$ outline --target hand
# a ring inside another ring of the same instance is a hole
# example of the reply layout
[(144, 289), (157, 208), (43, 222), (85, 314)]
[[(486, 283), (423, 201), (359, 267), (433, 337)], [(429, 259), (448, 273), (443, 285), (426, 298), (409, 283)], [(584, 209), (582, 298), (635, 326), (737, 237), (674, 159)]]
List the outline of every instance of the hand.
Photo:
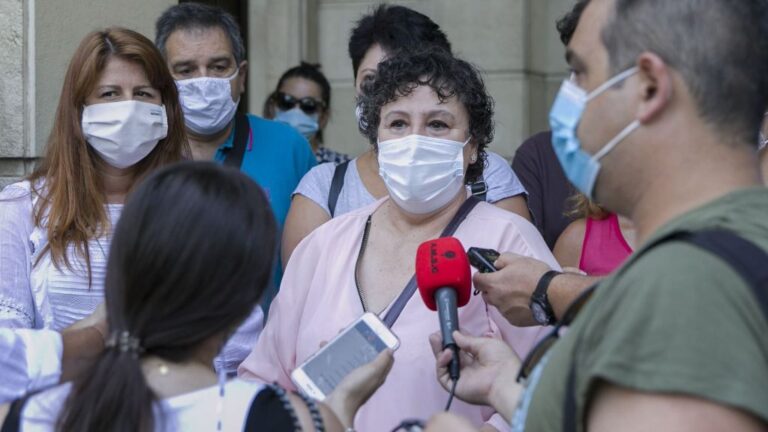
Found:
[(494, 264), (498, 271), (484, 274), (477, 272), (473, 278), (475, 288), (482, 293), (483, 299), (488, 303), (496, 307), (509, 322), (517, 326), (530, 326), (539, 325), (534, 319), (530, 309), (530, 299), (541, 277), (550, 269), (549, 265), (536, 259), (510, 253), (504, 253)]
[(62, 341), (61, 376), (61, 382), (65, 382), (73, 379), (88, 370), (98, 358), (104, 348), (108, 330), (107, 325), (105, 304), (103, 302), (93, 313), (68, 327), (61, 332)]
[(78, 330), (91, 327), (98, 331), (104, 341), (107, 337), (108, 327), (106, 315), (106, 307), (103, 301), (90, 315), (74, 323), (65, 329), (65, 331), (70, 330)]
[[(460, 349), (460, 356), (461, 374), (457, 384), (456, 396), (468, 403), (479, 405), (492, 405), (492, 394), (501, 375), (507, 370), (511, 371), (512, 381), (511, 386), (515, 385), (514, 380), (520, 365), (520, 361), (512, 349), (503, 340), (486, 337), (473, 337), (454, 332), (454, 338)], [(453, 383), (449, 377), (448, 366), (452, 357), (451, 349), (441, 350), (442, 342), (439, 332), (430, 335), (430, 343), (437, 360), (437, 375), (439, 383), (449, 392)]]
[(575, 267), (563, 267), (562, 270), (563, 273), (568, 273), (580, 275), (585, 276), (587, 276), (587, 273), (580, 269)]
[(394, 362), (392, 350), (385, 350), (369, 363), (359, 367), (348, 374), (328, 396), (325, 400), (325, 404), (333, 411), (345, 427), (351, 427), (357, 410), (363, 405), (384, 382)]
[(99, 347), (97, 353), (100, 353), (107, 341), (109, 331), (106, 314), (106, 306), (103, 301), (90, 315), (74, 323), (62, 331), (62, 335), (66, 337), (77, 333), (82, 334), (89, 331), (97, 334), (100, 341)]
[(460, 417), (450, 413), (439, 413), (430, 419), (426, 426), (425, 432), (476, 432), (479, 430), (473, 426), (466, 420)]

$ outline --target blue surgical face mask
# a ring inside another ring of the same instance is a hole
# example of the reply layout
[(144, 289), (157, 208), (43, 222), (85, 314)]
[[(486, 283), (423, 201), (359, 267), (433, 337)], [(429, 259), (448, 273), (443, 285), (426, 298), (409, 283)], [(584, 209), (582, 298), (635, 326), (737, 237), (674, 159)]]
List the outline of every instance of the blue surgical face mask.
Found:
[(631, 76), (637, 72), (637, 68), (633, 67), (615, 76), (588, 94), (569, 79), (564, 81), (556, 98), (549, 115), (550, 124), (552, 131), (552, 145), (560, 163), (569, 181), (590, 199), (594, 199), (593, 194), (596, 180), (601, 167), (600, 160), (633, 131), (640, 126), (640, 122), (636, 120), (631, 123), (594, 155), (590, 155), (583, 150), (577, 134), (577, 129), (587, 103), (601, 94), (608, 89)]
[(315, 113), (310, 116), (306, 114), (297, 106), (287, 111), (277, 110), (274, 120), (289, 125), (295, 129), (309, 141), (319, 130), (319, 113)]

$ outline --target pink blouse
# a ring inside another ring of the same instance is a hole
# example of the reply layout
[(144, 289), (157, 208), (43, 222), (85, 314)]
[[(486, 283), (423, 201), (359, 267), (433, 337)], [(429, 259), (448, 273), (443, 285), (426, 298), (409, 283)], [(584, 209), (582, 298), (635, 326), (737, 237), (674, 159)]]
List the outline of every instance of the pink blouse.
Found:
[[(321, 342), (329, 340), (364, 312), (355, 284), (354, 270), (367, 217), (388, 198), (334, 219), (318, 228), (303, 240), (295, 250), (284, 275), (279, 293), (271, 307), (268, 321), (260, 338), (252, 352), (239, 368), (239, 376), (270, 383), (275, 381), (286, 388), (295, 389), (289, 377), (292, 370), (317, 351)], [(408, 302), (392, 329), (400, 340), (393, 367), (385, 383), (359, 411), (355, 420), (355, 429), (368, 432), (390, 431), (404, 419), (414, 418), (426, 419), (444, 409), (449, 395), (436, 380), (435, 361), (427, 336), (439, 330), (438, 313), (428, 310), (417, 293)], [(560, 269), (535, 227), (521, 217), (485, 203), (479, 203), (454, 234), (466, 248), (473, 246), (513, 252), (542, 260), (555, 269)], [(521, 357), (525, 356), (542, 332), (540, 327), (518, 328), (508, 323), (495, 308), (485, 303), (481, 296), (473, 296), (467, 305), (459, 309), (460, 329), (471, 335), (485, 335), (506, 340)], [(450, 410), (479, 425), (487, 421), (501, 431), (508, 430), (506, 422), (490, 408), (470, 405), (456, 399)]]
[(623, 236), (620, 227), (617, 214), (611, 213), (607, 218), (599, 220), (587, 217), (585, 233), (579, 267), (583, 271), (592, 276), (602, 276), (610, 273), (617, 268), (634, 252)]

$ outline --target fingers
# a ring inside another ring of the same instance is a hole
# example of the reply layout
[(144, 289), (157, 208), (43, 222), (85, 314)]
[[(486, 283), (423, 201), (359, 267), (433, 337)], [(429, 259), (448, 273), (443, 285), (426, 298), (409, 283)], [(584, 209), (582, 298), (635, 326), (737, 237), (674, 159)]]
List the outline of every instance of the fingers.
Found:
[(372, 362), (373, 366), (375, 366), (376, 370), (380, 370), (383, 377), (387, 376), (393, 365), (394, 361), (394, 357), (392, 349), (384, 349)]
[(570, 273), (583, 275), (587, 276), (587, 273), (580, 269), (575, 267), (563, 267), (562, 270), (563, 273)]
[(452, 358), (452, 354), (451, 350), (446, 349), (438, 354), (437, 357), (437, 365), (438, 369), (442, 369), (447, 367), (450, 362)]
[(380, 353), (376, 358), (366, 365), (362, 366), (358, 369), (363, 371), (367, 375), (366, 379), (376, 383), (374, 387), (379, 387), (385, 380), (394, 362), (393, 352), (389, 348)]
[(483, 337), (478, 337), (468, 336), (461, 333), (455, 330), (453, 334), (454, 339), (461, 350), (466, 351), (473, 355), (477, 355), (480, 345), (483, 341), (488, 339)]
[(485, 294), (492, 289), (495, 282), (499, 277), (498, 272), (488, 273), (484, 273), (476, 272), (473, 277), (473, 284), (475, 289), (481, 293)]
[(437, 357), (442, 350), (442, 343), (441, 336), (440, 332), (436, 332), (429, 335), (429, 342), (432, 349), (434, 355)]
[(375, 383), (375, 388), (379, 388), (385, 381), (394, 363), (394, 358), (392, 350), (386, 349), (379, 354), (371, 363), (371, 367), (374, 367), (372, 379)]
[(462, 418), (450, 413), (441, 413), (434, 416), (428, 423), (424, 432), (473, 432), (478, 431), (469, 422)]
[(495, 261), (494, 266), (499, 270), (522, 259), (528, 259), (525, 256), (513, 253), (508, 252), (503, 254)]

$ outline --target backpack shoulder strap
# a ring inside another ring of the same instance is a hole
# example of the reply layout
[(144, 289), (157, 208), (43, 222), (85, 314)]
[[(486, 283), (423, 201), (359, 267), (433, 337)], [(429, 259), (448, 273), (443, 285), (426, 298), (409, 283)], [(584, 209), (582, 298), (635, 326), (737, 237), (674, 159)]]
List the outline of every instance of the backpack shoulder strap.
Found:
[(267, 386), (255, 396), (250, 405), (243, 429), (246, 432), (271, 431), (290, 431), (301, 430), (300, 424), (295, 412), (288, 399), (285, 391), (276, 386)]
[[(643, 251), (646, 252), (664, 243), (672, 241), (681, 241), (694, 245), (715, 255), (730, 265), (748, 284), (763, 311), (764, 315), (768, 320), (768, 252), (730, 230), (720, 229), (708, 229), (696, 231), (683, 231), (672, 233), (657, 240)], [(577, 432), (577, 414), (575, 386), (575, 362), (572, 361), (568, 375), (566, 386), (565, 399), (563, 405), (563, 432)]]
[(768, 253), (764, 250), (745, 238), (731, 231), (722, 229), (706, 230), (682, 233), (678, 238), (703, 249), (717, 256), (731, 266), (749, 285), (765, 316), (768, 320)]
[(344, 184), (344, 180), (348, 165), (352, 161), (346, 161), (337, 165), (335, 168), (329, 193), (328, 202), (328, 207), (332, 219), (334, 216), (337, 203), (339, 196)]
[(0, 432), (17, 432), (21, 430), (21, 422), (23, 409), (30, 395), (14, 400), (11, 404), (5, 418), (0, 427)]
[(224, 165), (240, 169), (248, 143), (249, 137), (251, 133), (250, 124), (246, 114), (239, 112), (235, 113), (235, 135), (233, 141), (233, 147), (226, 153), (224, 160)]

